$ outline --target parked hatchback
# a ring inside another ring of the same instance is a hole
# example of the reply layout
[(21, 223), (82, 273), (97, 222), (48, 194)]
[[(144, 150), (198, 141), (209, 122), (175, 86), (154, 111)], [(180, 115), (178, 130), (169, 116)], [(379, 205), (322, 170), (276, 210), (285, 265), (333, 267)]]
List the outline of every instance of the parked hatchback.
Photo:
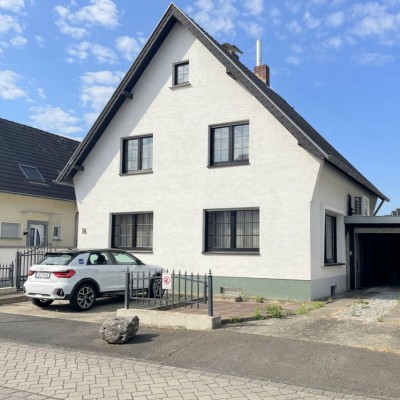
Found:
[(125, 287), (126, 272), (137, 272), (142, 278), (140, 288), (135, 289), (145, 291), (149, 297), (162, 297), (161, 276), (164, 268), (144, 264), (137, 258), (129, 253), (113, 249), (102, 249), (100, 250), (83, 250), (56, 252), (50, 252), (38, 263), (30, 267), (27, 280), (24, 285), (24, 294), (30, 298), (33, 304), (39, 307), (47, 307), (55, 300), (69, 300), (71, 307), (78, 311), (85, 311), (90, 309), (97, 298), (112, 295), (123, 295)]

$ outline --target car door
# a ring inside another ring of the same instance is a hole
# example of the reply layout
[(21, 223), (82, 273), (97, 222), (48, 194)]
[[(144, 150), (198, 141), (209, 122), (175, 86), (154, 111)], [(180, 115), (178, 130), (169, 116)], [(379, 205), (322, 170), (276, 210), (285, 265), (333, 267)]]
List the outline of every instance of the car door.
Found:
[(107, 251), (92, 251), (89, 255), (87, 265), (91, 272), (93, 277), (98, 283), (100, 287), (100, 292), (108, 292), (121, 290), (120, 285), (121, 266), (114, 263), (112, 258)]
[[(115, 261), (119, 267), (121, 267), (120, 281), (120, 285), (123, 290), (125, 288), (126, 272), (137, 273), (133, 276), (134, 278), (132, 284), (134, 289), (138, 288), (143, 289), (147, 288), (148, 283), (148, 279), (143, 280), (143, 272), (145, 272), (145, 278), (147, 278), (146, 267), (142, 262), (132, 255), (128, 253), (124, 252), (116, 251), (112, 251), (111, 253)], [(139, 277), (141, 279), (136, 279)]]

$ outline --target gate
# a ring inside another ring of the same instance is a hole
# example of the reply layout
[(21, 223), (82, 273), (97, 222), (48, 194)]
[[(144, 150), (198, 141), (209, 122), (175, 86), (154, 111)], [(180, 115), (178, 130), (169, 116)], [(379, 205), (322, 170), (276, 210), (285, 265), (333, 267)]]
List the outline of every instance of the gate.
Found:
[[(208, 315), (213, 317), (213, 277), (210, 270), (208, 275), (200, 276), (200, 274), (189, 274), (180, 272), (167, 274), (170, 279), (170, 289), (162, 289), (163, 276), (161, 272), (151, 275), (150, 273), (126, 272), (125, 289), (125, 308), (129, 309), (130, 305), (130, 301), (134, 301), (135, 306), (147, 308), (163, 308), (168, 309), (173, 308), (192, 307), (200, 308), (200, 304), (208, 304)], [(151, 287), (159, 289), (158, 290), (150, 289)]]
[(37, 262), (44, 257), (46, 253), (52, 250), (51, 244), (48, 244), (32, 248), (31, 248), (23, 252), (17, 250), (16, 257), (16, 286), (17, 290), (22, 290), (23, 283), (27, 280), (29, 267)]

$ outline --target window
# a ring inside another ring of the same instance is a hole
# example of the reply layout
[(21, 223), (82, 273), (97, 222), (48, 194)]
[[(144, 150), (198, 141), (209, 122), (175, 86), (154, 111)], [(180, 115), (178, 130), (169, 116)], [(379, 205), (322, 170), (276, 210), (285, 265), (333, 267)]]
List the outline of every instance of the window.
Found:
[(336, 217), (328, 215), (325, 215), (325, 260), (324, 260), (326, 264), (335, 263), (337, 262), (337, 247), (336, 224)]
[(53, 227), (53, 239), (61, 239), (61, 226), (59, 225)]
[(131, 254), (116, 252), (112, 252), (112, 256), (113, 255), (115, 260), (118, 265), (141, 265), (141, 261), (132, 255)]
[(35, 167), (24, 165), (19, 165), (20, 168), (23, 173), (27, 179), (28, 181), (35, 182), (43, 183), (46, 181), (45, 180), (37, 168)]
[(151, 250), (153, 246), (153, 213), (137, 213), (133, 214), (114, 214), (112, 220), (112, 248), (123, 248), (136, 249)]
[(110, 260), (109, 256), (107, 252), (97, 252), (93, 253), (90, 253), (89, 257), (88, 258), (87, 265), (108, 265), (110, 264)]
[(2, 238), (9, 238), (16, 239), (20, 238), (20, 224), (18, 223), (12, 223), (2, 222), (0, 223), (1, 227), (0, 236)]
[(130, 173), (140, 171), (147, 171), (152, 169), (153, 136), (151, 135), (139, 137), (123, 139), (122, 150), (123, 153), (122, 158), (122, 173)]
[(248, 163), (249, 159), (249, 123), (225, 126), (212, 127), (210, 133), (210, 165), (220, 165), (241, 164)]
[(205, 240), (207, 252), (218, 251), (246, 251), (259, 252), (259, 209), (251, 210), (235, 210), (213, 211), (206, 211), (205, 215), (206, 221), (206, 236)]
[(180, 63), (174, 64), (174, 74), (173, 83), (175, 86), (184, 84), (189, 83), (189, 63), (188, 61)]

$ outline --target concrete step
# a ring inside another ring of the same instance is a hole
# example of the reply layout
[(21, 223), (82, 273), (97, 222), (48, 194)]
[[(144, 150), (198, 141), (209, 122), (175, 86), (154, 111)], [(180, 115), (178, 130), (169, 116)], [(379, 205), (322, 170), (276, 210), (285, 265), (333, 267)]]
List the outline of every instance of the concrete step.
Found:
[(1, 290), (0, 293), (0, 305), (8, 304), (26, 301), (30, 300), (24, 295), (22, 291), (20, 292), (15, 292), (15, 290), (14, 289), (13, 293), (8, 293), (4, 291), (3, 290), (4, 295)]

